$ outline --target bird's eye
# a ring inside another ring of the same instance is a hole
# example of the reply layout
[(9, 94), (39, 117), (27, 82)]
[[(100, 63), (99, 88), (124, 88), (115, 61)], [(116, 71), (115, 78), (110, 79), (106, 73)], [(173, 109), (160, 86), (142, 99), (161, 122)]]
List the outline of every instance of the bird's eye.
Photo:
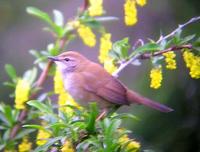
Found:
[(63, 59), (68, 62), (69, 61), (71, 60), (68, 58)]

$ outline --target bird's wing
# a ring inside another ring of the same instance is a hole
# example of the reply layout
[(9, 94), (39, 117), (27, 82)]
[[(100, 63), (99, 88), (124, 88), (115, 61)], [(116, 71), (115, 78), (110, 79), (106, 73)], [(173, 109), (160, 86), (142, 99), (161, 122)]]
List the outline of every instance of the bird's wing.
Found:
[(120, 81), (115, 78), (108, 73), (101, 67), (100, 66), (89, 72), (81, 72), (82, 76), (83, 75), (85, 83), (84, 89), (95, 94), (101, 98), (109, 102), (120, 105), (127, 105), (129, 104), (127, 100), (126, 93), (126, 88), (122, 85)]

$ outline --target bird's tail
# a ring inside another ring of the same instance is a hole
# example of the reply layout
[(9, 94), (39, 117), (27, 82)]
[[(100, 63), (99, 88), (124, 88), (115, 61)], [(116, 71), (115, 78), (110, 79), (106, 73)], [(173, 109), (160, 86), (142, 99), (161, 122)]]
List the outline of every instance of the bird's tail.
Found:
[(144, 97), (133, 91), (129, 90), (127, 92), (127, 98), (130, 103), (135, 103), (142, 104), (151, 108), (158, 110), (162, 112), (166, 112), (165, 113), (173, 111), (173, 109), (171, 109), (171, 108), (159, 103), (153, 101), (149, 99)]

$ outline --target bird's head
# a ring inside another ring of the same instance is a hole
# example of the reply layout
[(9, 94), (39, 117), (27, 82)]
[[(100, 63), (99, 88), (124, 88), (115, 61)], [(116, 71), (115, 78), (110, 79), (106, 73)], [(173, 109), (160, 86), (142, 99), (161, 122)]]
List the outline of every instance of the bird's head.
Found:
[(57, 56), (53, 56), (47, 57), (54, 62), (55, 62), (59, 69), (63, 72), (72, 72), (76, 70), (80, 70), (86, 65), (89, 60), (82, 55), (77, 52), (73, 51), (69, 51), (65, 52)]

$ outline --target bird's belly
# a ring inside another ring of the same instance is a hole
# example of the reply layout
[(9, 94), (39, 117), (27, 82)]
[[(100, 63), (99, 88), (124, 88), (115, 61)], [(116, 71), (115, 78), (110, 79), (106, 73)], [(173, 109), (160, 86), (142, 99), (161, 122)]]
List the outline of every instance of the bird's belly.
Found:
[(75, 100), (76, 101), (81, 105), (83, 106), (87, 106), (89, 102), (97, 102), (97, 105), (101, 108), (106, 108), (112, 106), (112, 104), (110, 102), (106, 101), (103, 99), (97, 96), (95, 93), (87, 91), (82, 85), (81, 87), (81, 81), (79, 82), (76, 81), (73, 76), (68, 75), (67, 80), (64, 84), (65, 88), (66, 91), (69, 92), (69, 93)]
[(80, 83), (79, 83), (73, 79), (69, 76), (67, 77), (67, 81), (64, 82), (64, 86), (66, 91), (69, 92), (69, 93), (74, 99), (79, 100), (83, 99), (84, 97), (84, 95), (81, 89)]

